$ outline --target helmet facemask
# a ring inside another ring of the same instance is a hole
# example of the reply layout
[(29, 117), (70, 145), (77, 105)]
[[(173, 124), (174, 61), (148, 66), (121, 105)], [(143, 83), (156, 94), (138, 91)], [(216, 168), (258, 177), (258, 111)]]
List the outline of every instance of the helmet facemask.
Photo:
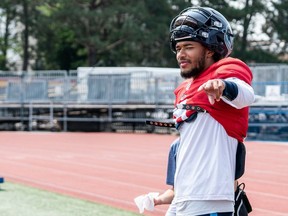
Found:
[[(197, 41), (197, 37), (198, 38), (202, 36), (198, 34), (200, 27), (196, 20), (191, 17), (183, 15), (178, 15), (180, 16), (175, 17), (170, 26), (170, 34), (171, 48), (174, 53), (176, 53), (176, 43), (180, 41), (189, 41), (189, 40), (193, 41)], [(199, 24), (202, 25), (204, 24)]]

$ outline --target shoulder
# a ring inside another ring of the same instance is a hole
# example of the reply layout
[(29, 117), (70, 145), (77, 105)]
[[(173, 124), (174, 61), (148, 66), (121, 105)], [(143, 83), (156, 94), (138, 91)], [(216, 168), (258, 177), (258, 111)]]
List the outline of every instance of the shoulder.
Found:
[(223, 78), (232, 77), (236, 77), (248, 83), (251, 83), (253, 77), (252, 72), (248, 65), (244, 62), (239, 59), (230, 57), (222, 59), (215, 63), (215, 71), (217, 75)]
[(237, 58), (227, 57), (228, 58), (224, 58), (215, 63), (217, 68), (223, 67), (227, 67), (228, 66), (233, 68), (236, 67), (234, 68), (240, 67), (246, 70), (250, 71), (250, 69), (248, 65), (244, 62), (241, 60)]

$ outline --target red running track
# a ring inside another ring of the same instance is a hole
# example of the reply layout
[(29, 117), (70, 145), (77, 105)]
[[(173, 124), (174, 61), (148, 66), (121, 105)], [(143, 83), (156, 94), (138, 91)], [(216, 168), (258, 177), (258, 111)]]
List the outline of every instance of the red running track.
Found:
[[(109, 205), (134, 212), (139, 212), (133, 200), (136, 196), (150, 192), (162, 192), (169, 187), (165, 183), (167, 157), (170, 144), (176, 137), (172, 135), (142, 134), (94, 133), (66, 133), (32, 132), (0, 132), (1, 141), (0, 146), (0, 176), (4, 176), (6, 181), (20, 183), (39, 188), (88, 200)], [(246, 173), (242, 179), (246, 184), (246, 191), (253, 207), (253, 211), (250, 216), (288, 216), (288, 143), (264, 142), (256, 142), (246, 141), (247, 152)], [(150, 216), (163, 215), (168, 206), (157, 206), (155, 212), (144, 212)]]

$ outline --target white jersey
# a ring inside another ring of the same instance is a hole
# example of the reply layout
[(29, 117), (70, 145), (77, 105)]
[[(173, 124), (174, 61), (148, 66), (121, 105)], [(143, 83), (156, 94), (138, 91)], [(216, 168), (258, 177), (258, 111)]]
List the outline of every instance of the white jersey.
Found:
[[(236, 153), (238, 141), (233, 138), (228, 136), (224, 128), (207, 113), (198, 113), (197, 118), (191, 123), (184, 122), (179, 128), (181, 141), (178, 151), (176, 165), (175, 182), (174, 186), (175, 194), (174, 198), (176, 203), (190, 200), (193, 201), (205, 201), (218, 200), (228, 201), (227, 208), (216, 212), (233, 212), (234, 190), (234, 181), (236, 158)], [(194, 205), (196, 214), (205, 214), (208, 212), (201, 212), (202, 206), (200, 210), (198, 208), (203, 205)], [(213, 209), (212, 205), (209, 210)], [(222, 208), (223, 204), (219, 206)], [(193, 210), (190, 209), (191, 214)]]
[[(208, 113), (203, 113), (199, 112), (196, 119), (191, 122), (184, 122), (179, 126), (180, 138), (180, 143), (177, 154), (175, 179), (174, 180), (174, 188), (175, 194), (174, 201), (176, 204), (177, 216), (190, 216), (205, 214), (213, 212), (234, 212), (234, 181), (235, 175), (236, 155), (238, 140), (228, 135), (223, 126), (218, 122)], [(228, 101), (222, 98), (222, 100), (234, 107), (239, 109), (243, 105), (252, 104), (254, 93), (252, 89), (239, 79), (232, 79), (237, 85), (239, 90), (238, 95), (233, 101)], [(179, 116), (186, 110), (177, 110), (173, 114)]]

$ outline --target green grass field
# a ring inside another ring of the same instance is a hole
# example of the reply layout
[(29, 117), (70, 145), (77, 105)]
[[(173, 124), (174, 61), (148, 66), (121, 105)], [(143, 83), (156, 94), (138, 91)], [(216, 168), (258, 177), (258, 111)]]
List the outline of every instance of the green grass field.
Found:
[(54, 193), (25, 186), (9, 182), (4, 182), (6, 183), (0, 185), (1, 188), (0, 193), (0, 216), (139, 216), (139, 214), (128, 212), (107, 206), (66, 196), (61, 195)]

